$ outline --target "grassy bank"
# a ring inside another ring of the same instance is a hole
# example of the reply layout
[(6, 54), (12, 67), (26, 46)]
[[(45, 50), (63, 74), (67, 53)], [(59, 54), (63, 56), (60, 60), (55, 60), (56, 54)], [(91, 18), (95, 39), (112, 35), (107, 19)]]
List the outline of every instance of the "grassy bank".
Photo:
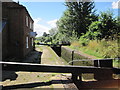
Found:
[[(73, 41), (71, 44), (70, 48), (74, 49), (75, 50), (81, 51), (87, 54), (94, 56), (98, 58), (115, 58), (120, 57), (119, 50), (120, 49), (119, 44), (117, 40), (114, 41), (110, 40), (109, 41), (103, 40), (98, 41), (96, 40), (93, 40), (85, 42), (81, 41)], [(118, 66), (119, 61), (114, 61), (114, 66), (115, 66), (119, 67)]]
[(91, 41), (88, 41), (86, 44), (80, 41), (76, 41), (72, 42), (71, 46), (70, 47), (70, 48), (79, 50), (84, 52), (85, 53), (95, 56), (99, 58), (115, 58), (120, 57), (119, 53), (118, 49), (119, 51), (119, 47), (120, 48), (117, 40), (115, 41), (108, 41), (102, 40), (100, 41), (95, 40)]

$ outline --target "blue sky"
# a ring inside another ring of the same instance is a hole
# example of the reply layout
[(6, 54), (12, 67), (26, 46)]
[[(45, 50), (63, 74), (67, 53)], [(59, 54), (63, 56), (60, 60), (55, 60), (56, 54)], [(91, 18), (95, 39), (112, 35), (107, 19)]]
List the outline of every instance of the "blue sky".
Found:
[(45, 20), (52, 20), (56, 18), (60, 18), (62, 16), (62, 12), (64, 12), (66, 8), (64, 5), (64, 3), (60, 2), (24, 2), (22, 3), (25, 7), (26, 5), (26, 7), (29, 11), (29, 13), (30, 13), (32, 17), (36, 18), (40, 17)]
[[(47, 32), (48, 34), (48, 32), (51, 28), (56, 27), (56, 21), (62, 16), (64, 11), (66, 10), (66, 5), (65, 7), (64, 2), (22, 2), (19, 0), (20, 2), (20, 4), (24, 5), (27, 9), (29, 12), (31, 16), (34, 20), (34, 31), (35, 31), (39, 34), (36, 36), (40, 36), (44, 33), (42, 32)], [(116, 17), (117, 14), (118, 16), (118, 10), (117, 3), (118, 5), (118, 0), (113, 0), (110, 2), (95, 2), (95, 9), (97, 9), (97, 12), (95, 13), (99, 13), (101, 11), (105, 11), (109, 9), (113, 10), (113, 11)]]

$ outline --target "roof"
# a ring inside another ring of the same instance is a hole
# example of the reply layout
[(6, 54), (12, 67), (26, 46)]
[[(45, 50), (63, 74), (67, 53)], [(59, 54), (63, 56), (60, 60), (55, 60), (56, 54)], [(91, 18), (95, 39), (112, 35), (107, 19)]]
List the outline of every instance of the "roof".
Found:
[(18, 4), (20, 3), (12, 2), (4, 2), (2, 3), (4, 7), (9, 7), (7, 8), (14, 7), (22, 7), (23, 8), (25, 6)]
[(25, 9), (25, 10), (31, 19), (33, 22), (33, 20), (30, 15), (28, 11), (25, 6), (18, 4), (20, 3), (12, 2), (4, 2), (2, 3), (3, 7), (4, 7), (12, 9), (13, 8)]

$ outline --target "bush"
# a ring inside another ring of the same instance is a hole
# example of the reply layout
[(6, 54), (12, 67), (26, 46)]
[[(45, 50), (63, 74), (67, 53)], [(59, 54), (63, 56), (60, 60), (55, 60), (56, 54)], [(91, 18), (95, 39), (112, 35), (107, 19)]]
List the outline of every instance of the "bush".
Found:
[(82, 35), (79, 40), (80, 44), (83, 46), (87, 46), (89, 42), (89, 40), (86, 35)]
[(120, 57), (119, 52), (119, 48), (117, 40), (115, 41), (108, 40), (110, 41), (108, 41), (102, 40), (100, 44), (101, 44), (101, 47), (103, 47), (101, 50), (102, 53), (101, 53), (104, 58), (115, 58)]

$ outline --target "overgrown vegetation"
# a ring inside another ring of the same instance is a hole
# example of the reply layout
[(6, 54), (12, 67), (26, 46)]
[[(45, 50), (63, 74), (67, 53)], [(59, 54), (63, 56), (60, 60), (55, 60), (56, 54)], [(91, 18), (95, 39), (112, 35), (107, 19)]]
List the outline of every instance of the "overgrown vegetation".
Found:
[(81, 40), (80, 38), (79, 42), (74, 42), (71, 44), (71, 48), (75, 49), (80, 50), (88, 54), (95, 56), (99, 58), (115, 58), (120, 57), (119, 53), (119, 49), (117, 40), (114, 41), (110, 40), (106, 41), (105, 39), (103, 40), (89, 40), (87, 43), (87, 45), (82, 44), (85, 42), (81, 41)]
[(97, 15), (94, 9), (95, 6), (93, 1), (89, 2), (85, 2), (84, 0), (80, 0), (83, 2), (66, 2), (65, 4), (67, 8), (62, 17), (58, 20), (57, 25), (57, 27), (50, 30), (49, 33), (51, 34), (47, 34), (45, 32), (42, 37), (37, 38), (37, 39), (39, 42), (57, 44), (71, 42), (71, 48), (73, 48), (95, 56), (99, 58), (119, 58), (120, 56), (119, 52), (120, 48), (119, 46), (120, 42), (120, 29), (119, 31), (120, 25), (120, 17), (114, 17), (114, 15), (111, 10), (109, 10), (102, 12)]

